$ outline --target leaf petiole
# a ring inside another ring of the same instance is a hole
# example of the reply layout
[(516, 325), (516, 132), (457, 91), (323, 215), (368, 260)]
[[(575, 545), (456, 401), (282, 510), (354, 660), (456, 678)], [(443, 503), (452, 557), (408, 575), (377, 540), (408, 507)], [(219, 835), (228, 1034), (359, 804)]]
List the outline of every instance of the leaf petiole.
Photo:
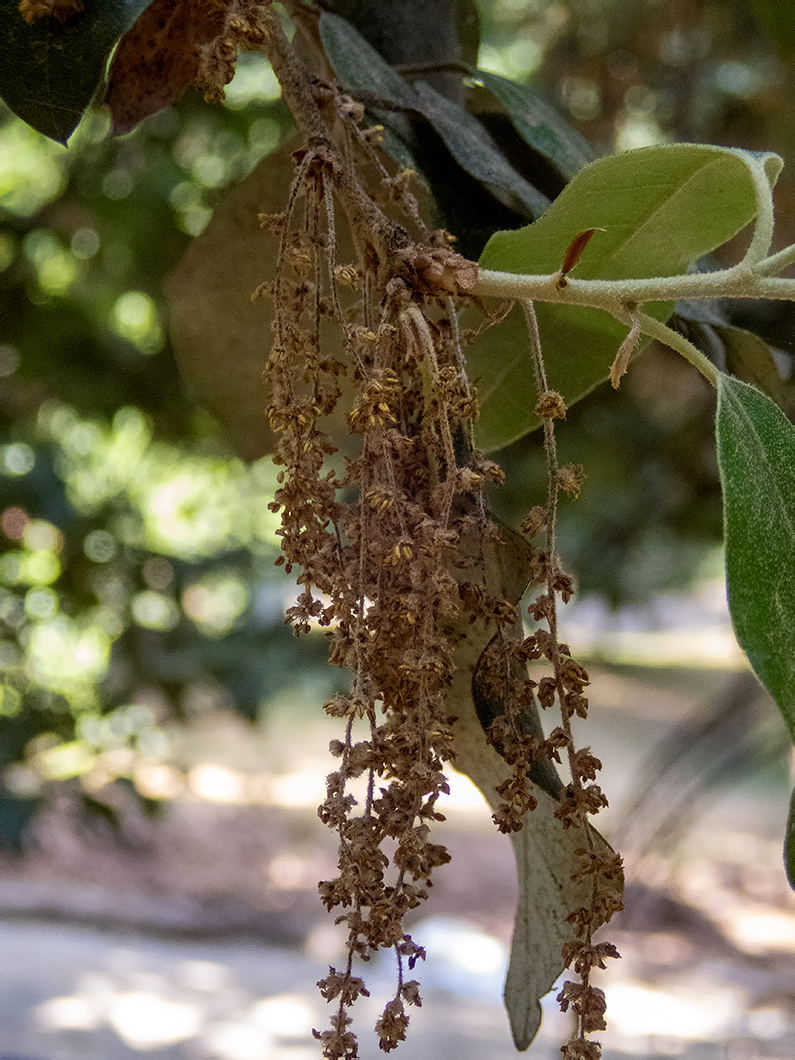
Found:
[(698, 348), (682, 335), (656, 319), (641, 311), (635, 310), (632, 315), (632, 321), (638, 323), (642, 332), (679, 353), (701, 373), (713, 387), (717, 386), (719, 371)]

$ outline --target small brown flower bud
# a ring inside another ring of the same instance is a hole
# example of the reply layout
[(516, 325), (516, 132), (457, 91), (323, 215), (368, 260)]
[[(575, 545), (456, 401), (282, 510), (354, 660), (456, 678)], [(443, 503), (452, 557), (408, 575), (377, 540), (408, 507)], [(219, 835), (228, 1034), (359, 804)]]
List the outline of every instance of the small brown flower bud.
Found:
[(543, 419), (565, 419), (567, 410), (565, 402), (562, 396), (557, 391), (547, 391), (541, 394), (534, 410), (539, 417)]

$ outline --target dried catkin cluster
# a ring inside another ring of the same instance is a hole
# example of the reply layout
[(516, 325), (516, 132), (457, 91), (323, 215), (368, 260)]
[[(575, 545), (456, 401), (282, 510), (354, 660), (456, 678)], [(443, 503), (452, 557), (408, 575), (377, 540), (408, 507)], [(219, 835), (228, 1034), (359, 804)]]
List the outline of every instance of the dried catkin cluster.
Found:
[[(282, 512), (282, 552), (288, 568), (300, 567), (301, 594), (287, 616), (299, 634), (315, 624), (329, 628), (331, 661), (352, 672), (351, 690), (325, 704), (327, 713), (342, 720), (345, 736), (330, 745), (338, 767), (327, 777), (327, 796), (318, 814), (339, 836), (338, 876), (320, 884), (321, 899), (347, 931), (347, 964), (319, 983), (324, 998), (337, 1004), (329, 1030), (316, 1032), (329, 1059), (358, 1056), (348, 1008), (367, 991), (353, 964), (386, 946), (395, 949), (398, 968), (397, 990), (375, 1026), (382, 1049), (388, 1051), (405, 1038), (408, 1006), (421, 1004), (417, 982), (403, 977), (425, 953), (404, 929), (403, 917), (425, 899), (433, 870), (449, 860), (447, 849), (431, 841), (429, 824), (442, 818), (435, 803), (448, 789), (443, 766), (452, 756), (449, 708), (444, 697), (452, 672), (451, 647), (439, 623), (458, 615), (464, 605), (449, 564), (464, 528), (476, 516), (484, 484), (499, 473), (493, 463), (475, 458), (464, 439), (475, 414), (474, 399), (462, 367), (456, 321), (443, 283), (451, 269), (465, 268), (439, 235), (414, 255), (403, 274), (383, 282), (361, 262), (355, 265), (337, 263), (333, 195), (327, 164), (310, 153), (301, 154), (291, 202), (284, 217), (262, 219), (265, 226), (280, 232), (274, 342), (267, 369), (273, 392), (268, 417), (280, 440), (277, 460), (283, 465), (273, 508)], [(328, 416), (340, 412), (360, 448), (341, 465), (327, 431)], [(339, 357), (324, 352), (330, 329), (336, 329)], [(362, 777), (365, 796), (356, 802), (349, 784)], [(436, 295), (425, 293), (438, 279), (443, 282)]]
[[(471, 441), (478, 406), (464, 367), (454, 299), (474, 284), (478, 267), (452, 252), (448, 234), (426, 229), (410, 189), (410, 173), (387, 172), (377, 152), (378, 129), (360, 130), (362, 109), (327, 83), (308, 79), (275, 20), (264, 18), (265, 47), (305, 141), (285, 212), (261, 221), (279, 240), (277, 278), (254, 294), (275, 299), (274, 338), (267, 369), (270, 425), (278, 435), (279, 486), (272, 507), (281, 513), (282, 563), (299, 569), (300, 596), (287, 615), (296, 633), (326, 627), (332, 661), (351, 672), (350, 690), (324, 705), (342, 724), (341, 738), (330, 744), (336, 762), (319, 815), (339, 836), (338, 875), (320, 884), (321, 898), (347, 934), (347, 960), (318, 984), (333, 1008), (329, 1029), (315, 1032), (327, 1060), (353, 1060), (359, 1053), (349, 1008), (368, 992), (358, 966), (381, 948), (393, 948), (397, 961), (397, 988), (375, 1024), (380, 1047), (388, 1052), (405, 1039), (410, 1005), (420, 1005), (419, 984), (405, 976), (425, 954), (404, 927), (404, 917), (426, 898), (434, 870), (450, 860), (446, 849), (430, 839), (439, 797), (448, 791), (444, 765), (453, 758), (454, 658), (462, 627), (475, 622), (492, 637), (472, 676), (473, 695), (486, 707), (481, 723), (514, 772), (501, 787), (495, 821), (503, 832), (517, 831), (536, 802), (534, 784), (557, 800), (561, 829), (577, 825), (587, 845), (571, 878), (591, 880), (589, 903), (571, 912), (572, 938), (563, 954), (583, 981), (564, 985), (560, 1001), (579, 1015), (579, 1035), (564, 1047), (566, 1058), (599, 1054), (586, 1035), (602, 1026), (603, 995), (589, 984), (590, 971), (616, 952), (591, 937), (621, 903), (611, 882), (621, 863), (594, 840), (585, 818), (606, 803), (593, 779), (600, 763), (586, 750), (576, 751), (571, 730), (571, 715), (585, 716), (587, 675), (558, 640), (555, 601), (573, 591), (555, 556), (554, 529), (558, 491), (578, 492), (582, 470), (557, 466), (552, 420), (565, 415), (565, 404), (546, 385), (537, 341), (539, 406), (551, 468), (547, 507), (534, 509), (525, 528), (530, 535), (546, 529), (545, 548), (524, 547), (528, 569), (511, 574), (545, 586), (530, 610), (539, 627), (524, 638), (518, 608), (486, 587), (484, 556), (500, 546), (501, 530), (486, 512), (482, 491), (503, 476), (498, 467), (478, 454)], [(537, 712), (558, 702), (562, 722), (545, 738)], [(537, 683), (527, 678), (527, 661), (545, 658), (553, 671)], [(566, 752), (572, 781), (564, 787), (553, 767)], [(383, 211), (400, 209), (415, 238)], [(357, 443), (345, 456), (336, 450), (342, 438)]]
[(544, 571), (543, 588), (527, 609), (532, 620), (543, 624), (529, 640), (528, 658), (546, 657), (553, 672), (540, 680), (536, 689), (539, 705), (546, 710), (558, 706), (561, 723), (550, 735), (549, 742), (555, 744), (554, 757), (560, 762), (559, 751), (566, 752), (570, 781), (557, 792), (558, 806), (554, 813), (564, 829), (580, 828), (586, 844), (575, 851), (580, 863), (572, 866), (571, 881), (589, 881), (589, 901), (568, 914), (574, 937), (563, 946), (564, 967), (572, 967), (580, 982), (566, 981), (556, 999), (565, 1013), (570, 1007), (576, 1016), (577, 1034), (561, 1048), (564, 1060), (600, 1060), (601, 1046), (586, 1035), (605, 1029), (606, 1000), (604, 992), (590, 983), (592, 969), (604, 969), (606, 959), (620, 957), (616, 947), (607, 941), (595, 942), (593, 936), (623, 905), (621, 898), (622, 859), (607, 846), (597, 846), (588, 819), (608, 804), (600, 786), (593, 783), (602, 764), (587, 748), (576, 748), (572, 727), (572, 717), (587, 718), (589, 703), (584, 693), (590, 681), (587, 671), (573, 658), (569, 647), (558, 639), (557, 597), (566, 604), (574, 591), (571, 580), (561, 568), (555, 549), (555, 530), (558, 502), (561, 492), (577, 497), (583, 480), (583, 470), (580, 466), (559, 465), (554, 423), (567, 415), (562, 396), (548, 387), (539, 332), (533, 305), (525, 305), (538, 397), (536, 411), (543, 423), (548, 470), (548, 495), (546, 508), (533, 508), (522, 527), (531, 536), (544, 531), (546, 541), (540, 560)]

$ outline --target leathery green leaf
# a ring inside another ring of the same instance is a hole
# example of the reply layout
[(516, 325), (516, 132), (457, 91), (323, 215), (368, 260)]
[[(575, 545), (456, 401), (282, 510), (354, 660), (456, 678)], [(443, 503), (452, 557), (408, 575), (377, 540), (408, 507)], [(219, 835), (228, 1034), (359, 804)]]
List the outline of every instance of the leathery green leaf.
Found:
[[(601, 159), (581, 170), (541, 218), (520, 230), (495, 233), (486, 246), (479, 262), (485, 269), (539, 275), (557, 271), (573, 238), (588, 228), (597, 228), (573, 274), (580, 279), (647, 278), (680, 274), (699, 258), (726, 242), (752, 220), (756, 212), (755, 177), (773, 185), (782, 166), (779, 157), (693, 144), (683, 144), (639, 149)], [(607, 377), (609, 367), (626, 329), (598, 310), (539, 304), (537, 310), (549, 383), (571, 404)], [(478, 381), (481, 398), (480, 442), (485, 448), (498, 449), (538, 426), (525, 349), (513, 341), (506, 345), (488, 330), (468, 356), (473, 377)], [(656, 303), (644, 309), (662, 321), (673, 311), (670, 303)]]
[(756, 389), (732, 377), (721, 374), (718, 380), (718, 400), (716, 422), (718, 458), (723, 494), (728, 596), (735, 632), (754, 669), (776, 701), (795, 742), (795, 427), (771, 400)]
[[(320, 33), (328, 59), (343, 84), (351, 90), (366, 93), (407, 112), (423, 116), (434, 128), (459, 166), (491, 188), (515, 198), (524, 207), (527, 216), (537, 216), (548, 206), (548, 199), (513, 169), (485, 129), (475, 118), (455, 102), (447, 99), (422, 82), (412, 85), (397, 74), (355, 28), (343, 18), (328, 12), (322, 12), (319, 23)], [(375, 107), (374, 111), (387, 127), (401, 135), (408, 135), (400, 113), (392, 114)], [(395, 143), (389, 139), (384, 145), (394, 155)]]
[(548, 104), (526, 85), (521, 85), (495, 74), (470, 67), (470, 74), (479, 80), (502, 104), (517, 131), (527, 143), (553, 163), (563, 176), (570, 179), (581, 169), (596, 158), (596, 154), (584, 138), (577, 132)]
[(14, 113), (39, 132), (64, 144), (79, 122), (104, 77), (107, 58), (115, 42), (131, 27), (148, 4), (150, 0), (90, 0), (63, 24), (56, 18), (43, 17), (28, 25), (20, 16), (18, 0), (0, 0), (0, 95)]
[[(726, 375), (719, 376), (716, 427), (719, 466), (723, 493), (728, 599), (736, 636), (756, 673), (776, 701), (795, 743), (795, 427), (771, 400), (751, 386)], [(789, 882), (795, 889), (795, 794), (790, 809), (784, 845), (785, 863)]]

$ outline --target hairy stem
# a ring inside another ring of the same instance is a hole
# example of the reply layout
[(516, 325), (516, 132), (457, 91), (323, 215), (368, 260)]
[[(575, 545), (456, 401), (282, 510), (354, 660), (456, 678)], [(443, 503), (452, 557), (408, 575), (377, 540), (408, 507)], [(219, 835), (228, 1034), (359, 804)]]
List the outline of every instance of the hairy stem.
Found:
[(680, 300), (731, 298), (765, 299), (795, 301), (795, 279), (766, 275), (781, 258), (781, 268), (795, 259), (792, 247), (764, 260), (759, 267), (752, 269), (742, 263), (727, 269), (708, 273), (696, 273), (646, 279), (588, 280), (567, 277), (567, 284), (562, 288), (558, 286), (559, 273), (534, 275), (482, 270), (470, 292), (478, 296), (493, 296), (599, 308), (613, 313), (627, 303), (672, 302)]
[(718, 377), (720, 373), (704, 354), (682, 335), (649, 315), (636, 310), (634, 314), (642, 332), (679, 353), (695, 367), (707, 380), (713, 387), (717, 386)]
[(366, 192), (348, 161), (331, 139), (328, 127), (312, 92), (312, 78), (292, 48), (278, 20), (269, 12), (262, 16), (267, 35), (263, 47), (279, 83), (285, 100), (300, 131), (303, 135), (308, 153), (330, 168), (333, 175), (335, 190), (342, 203), (352, 228), (362, 247), (365, 258), (369, 257), (366, 247), (374, 251), (377, 262), (384, 263), (398, 250), (410, 245), (411, 241), (406, 231), (389, 219)]
[(755, 270), (758, 274), (766, 276), (776, 276), (786, 267), (795, 263), (795, 243), (786, 247), (774, 254), (762, 260), (756, 265)]

